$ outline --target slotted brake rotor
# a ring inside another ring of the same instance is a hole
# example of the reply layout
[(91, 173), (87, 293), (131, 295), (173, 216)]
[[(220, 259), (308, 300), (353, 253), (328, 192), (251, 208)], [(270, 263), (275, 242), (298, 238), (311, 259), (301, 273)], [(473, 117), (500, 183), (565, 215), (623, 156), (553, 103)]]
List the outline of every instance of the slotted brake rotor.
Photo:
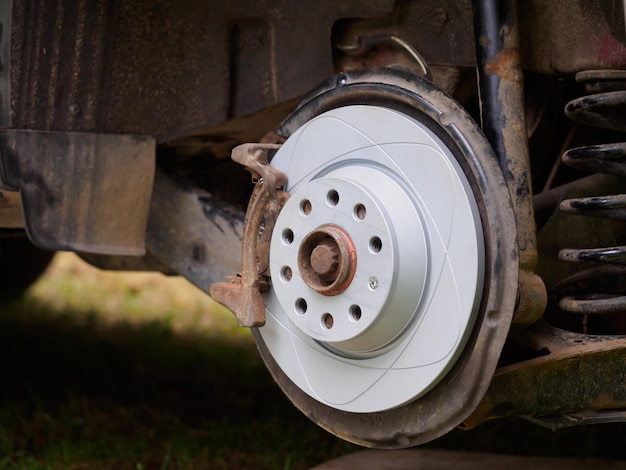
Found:
[(479, 215), (469, 184), (457, 162), (440, 140), (420, 122), (397, 111), (376, 106), (352, 105), (324, 112), (304, 125), (286, 142), (273, 159), (272, 166), (288, 175), (290, 198), (278, 216), (270, 246), (270, 266), (273, 277), (272, 287), (265, 297), (268, 323), (259, 331), (276, 362), (299, 387), (318, 401), (344, 411), (373, 412), (394, 408), (425, 393), (446, 373), (461, 351), (473, 324), (482, 292), (484, 267), (484, 243)]
[(517, 263), (514, 233), (509, 198), (492, 152), (479, 130), (463, 109), (428, 82), (393, 70), (345, 74), (311, 94), (278, 131), (289, 137), (273, 158), (270, 165), (287, 176), (289, 198), (276, 219), (269, 250), (270, 288), (263, 296), (266, 309), (266, 324), (254, 332), (262, 354), (281, 387), (308, 416), (336, 434), (353, 441), (381, 447), (401, 447), (429, 440), (459, 424), (475, 407), (488, 386), (511, 319), (515, 297)]

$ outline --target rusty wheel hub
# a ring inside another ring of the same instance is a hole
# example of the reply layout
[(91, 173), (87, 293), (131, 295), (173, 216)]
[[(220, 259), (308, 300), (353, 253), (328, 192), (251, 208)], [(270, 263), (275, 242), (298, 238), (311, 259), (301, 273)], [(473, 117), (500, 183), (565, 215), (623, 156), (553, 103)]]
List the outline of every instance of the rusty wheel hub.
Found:
[(324, 295), (331, 296), (340, 294), (346, 290), (353, 279), (356, 268), (356, 249), (347, 232), (340, 227), (330, 224), (319, 227), (307, 235), (301, 243), (298, 254), (298, 268), (303, 280), (308, 287)]

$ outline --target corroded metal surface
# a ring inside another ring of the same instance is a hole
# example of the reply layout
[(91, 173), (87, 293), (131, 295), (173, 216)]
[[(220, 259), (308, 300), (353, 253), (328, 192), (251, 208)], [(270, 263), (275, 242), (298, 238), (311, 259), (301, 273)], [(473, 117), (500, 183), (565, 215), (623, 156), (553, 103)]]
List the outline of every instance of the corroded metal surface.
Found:
[[(569, 101), (564, 109), (568, 117), (579, 124), (617, 131), (626, 131), (626, 122), (621, 115), (621, 111), (626, 103), (626, 73), (622, 70), (590, 70), (576, 75), (576, 81), (585, 84), (589, 94)], [(562, 160), (566, 165), (581, 169), (618, 176), (626, 175), (626, 165), (623, 160), (626, 155), (626, 142), (585, 146), (571, 149), (563, 154)], [(594, 314), (620, 314), (626, 310), (626, 298), (622, 292), (614, 293), (607, 290), (613, 286), (606, 286), (597, 291), (566, 296), (559, 301), (559, 308), (564, 312), (587, 315)], [(621, 187), (620, 194), (605, 193), (594, 197), (579, 197), (563, 200), (559, 206), (561, 211), (582, 216), (612, 219), (616, 221), (625, 219), (626, 197)], [(559, 250), (559, 260), (577, 263), (609, 264), (623, 267), (626, 262), (626, 248), (614, 228), (615, 240), (611, 244), (596, 248), (589, 245), (584, 248), (567, 248)]]
[(516, 2), (509, 0), (505, 2), (488, 0), (475, 0), (475, 27), (481, 109), (482, 129), (495, 150), (512, 198), (516, 223), (520, 262), (520, 284), (518, 288), (519, 299), (514, 319), (515, 323), (529, 324), (541, 317), (547, 303), (547, 294), (543, 282), (534, 272), (538, 257), (535, 233), (536, 229), (532, 201), (530, 161), (526, 128), (522, 65), (519, 50), (519, 27)]
[(251, 327), (258, 327), (265, 324), (265, 308), (261, 292), (267, 287), (265, 277), (269, 277), (269, 249), (270, 239), (277, 216), (289, 195), (281, 189), (287, 184), (287, 178), (285, 174), (271, 167), (269, 163), (272, 154), (280, 148), (280, 144), (244, 144), (233, 149), (232, 159), (250, 170), (256, 183), (246, 214), (242, 251), (242, 271), (229, 282), (222, 282), (211, 285), (210, 293), (213, 298), (227, 307), (233, 312), (240, 326)]
[(543, 355), (523, 362), (501, 368), (497, 371), (490, 387), (482, 402), (469, 418), (464, 421), (464, 427), (468, 429), (490, 419), (511, 416), (519, 416), (539, 418), (561, 416), (566, 420), (571, 416), (571, 425), (583, 423), (585, 412), (596, 412), (596, 419), (601, 416), (602, 409), (608, 411), (626, 407), (626, 336), (601, 336), (572, 333), (555, 328), (544, 322), (540, 322), (530, 327), (512, 330), (512, 336), (515, 341)]
[(352, 240), (347, 232), (340, 227), (332, 224), (327, 224), (319, 227), (304, 238), (298, 253), (298, 265), (300, 274), (307, 285), (323, 295), (332, 296), (340, 294), (348, 288), (355, 275), (357, 262), (356, 249)]

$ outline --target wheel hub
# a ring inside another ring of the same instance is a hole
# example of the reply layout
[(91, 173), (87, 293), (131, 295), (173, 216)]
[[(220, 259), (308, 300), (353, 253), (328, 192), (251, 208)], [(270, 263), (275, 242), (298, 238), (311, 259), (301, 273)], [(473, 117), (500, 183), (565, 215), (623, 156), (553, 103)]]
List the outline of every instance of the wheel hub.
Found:
[[(311, 232), (303, 239), (298, 252), (298, 268), (303, 281), (308, 287), (321, 294), (329, 296), (338, 295), (345, 291), (353, 279), (356, 268), (356, 250), (348, 233), (340, 227), (330, 224), (319, 227)], [(284, 269), (292, 270), (287, 265)]]

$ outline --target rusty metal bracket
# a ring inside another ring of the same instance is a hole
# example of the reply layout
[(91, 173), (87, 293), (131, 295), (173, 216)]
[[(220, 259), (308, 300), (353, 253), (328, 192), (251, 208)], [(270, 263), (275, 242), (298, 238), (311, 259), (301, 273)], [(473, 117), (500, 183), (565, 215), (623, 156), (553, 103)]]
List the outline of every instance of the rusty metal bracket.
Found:
[(240, 326), (249, 327), (259, 327), (265, 325), (265, 308), (261, 293), (268, 288), (267, 279), (270, 275), (269, 268), (269, 250), (272, 231), (278, 214), (289, 197), (287, 193), (281, 189), (287, 184), (287, 176), (269, 165), (270, 157), (281, 147), (277, 144), (244, 144), (234, 148), (231, 159), (247, 168), (251, 173), (256, 184), (246, 212), (242, 250), (242, 272), (231, 278), (230, 282), (213, 283), (210, 288), (210, 295), (233, 312)]
[(470, 429), (487, 420), (511, 416), (520, 416), (553, 428), (597, 422), (623, 421), (624, 416), (616, 416), (616, 410), (626, 409), (626, 336), (606, 336), (579, 334), (555, 328), (544, 321), (540, 321), (529, 327), (512, 329), (511, 336), (515, 342), (544, 354), (538, 357), (498, 369), (487, 393), (478, 407), (463, 423), (464, 429)]

